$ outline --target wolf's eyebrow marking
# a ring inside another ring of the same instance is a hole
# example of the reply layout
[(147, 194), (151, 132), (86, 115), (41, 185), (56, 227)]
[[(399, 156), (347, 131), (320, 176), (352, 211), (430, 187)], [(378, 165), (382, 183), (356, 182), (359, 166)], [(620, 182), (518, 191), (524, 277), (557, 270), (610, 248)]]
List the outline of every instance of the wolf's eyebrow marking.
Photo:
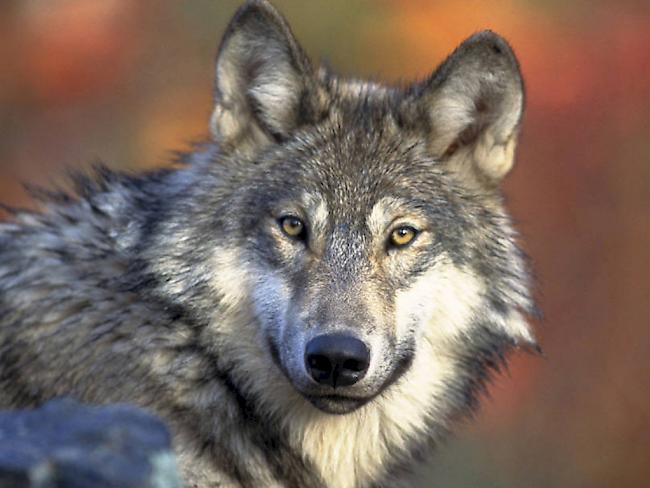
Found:
[(383, 232), (388, 224), (392, 221), (398, 209), (404, 206), (404, 203), (401, 199), (393, 197), (384, 197), (375, 203), (366, 221), (371, 234), (378, 234)]
[(329, 215), (329, 211), (326, 200), (320, 195), (316, 193), (304, 192), (301, 197), (301, 200), (308, 215), (311, 226), (312, 232), (317, 233), (324, 232), (327, 225)]

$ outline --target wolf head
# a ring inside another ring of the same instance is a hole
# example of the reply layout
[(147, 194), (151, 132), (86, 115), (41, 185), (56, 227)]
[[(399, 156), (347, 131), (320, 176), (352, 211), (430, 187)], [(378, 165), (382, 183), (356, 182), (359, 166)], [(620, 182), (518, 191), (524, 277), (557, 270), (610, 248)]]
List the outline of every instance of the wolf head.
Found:
[(534, 339), (521, 314), (531, 311), (527, 273), (508, 217), (503, 208), (499, 183), (512, 167), (524, 100), (523, 87), (517, 61), (509, 45), (493, 32), (481, 32), (464, 41), (426, 80), (400, 87), (340, 78), (324, 69), (315, 69), (278, 12), (265, 1), (251, 1), (235, 15), (223, 39), (216, 64), (215, 105), (209, 129), (219, 148), (195, 164), (196, 177), (187, 186), (168, 234), (184, 234), (173, 241), (177, 251), (158, 267), (169, 290), (190, 306), (211, 316), (214, 323), (206, 337), (231, 351), (231, 362), (248, 377), (268, 375), (258, 357), (270, 357), (286, 383), (322, 412), (346, 414), (390, 391), (413, 368), (432, 368), (453, 358), (456, 364), (474, 365), (511, 347), (534, 345)]

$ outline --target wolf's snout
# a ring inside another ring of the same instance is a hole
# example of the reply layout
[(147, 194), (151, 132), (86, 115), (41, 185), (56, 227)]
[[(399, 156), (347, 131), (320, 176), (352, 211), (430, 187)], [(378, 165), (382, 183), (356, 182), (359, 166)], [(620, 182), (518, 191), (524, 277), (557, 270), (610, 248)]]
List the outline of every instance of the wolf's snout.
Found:
[(334, 387), (353, 385), (363, 378), (368, 368), (370, 355), (367, 347), (364, 342), (352, 336), (339, 334), (329, 334), (315, 337), (307, 343), (305, 354), (306, 367), (311, 376), (317, 383)]

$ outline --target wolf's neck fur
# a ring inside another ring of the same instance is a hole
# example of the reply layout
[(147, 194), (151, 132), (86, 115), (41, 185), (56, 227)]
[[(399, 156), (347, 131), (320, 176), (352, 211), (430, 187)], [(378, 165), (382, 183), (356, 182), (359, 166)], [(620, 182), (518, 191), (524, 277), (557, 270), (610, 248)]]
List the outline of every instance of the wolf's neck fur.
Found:
[[(291, 432), (293, 442), (301, 447), (317, 467), (329, 486), (348, 488), (367, 485), (386, 476), (387, 467), (393, 466), (398, 459), (411, 457), (411, 450), (424, 447), (432, 434), (430, 427), (434, 420), (447, 418), (447, 412), (431, 412), (431, 405), (437, 405), (434, 399), (442, 393), (443, 381), (449, 373), (450, 364), (438, 365), (437, 371), (415, 363), (409, 373), (381, 397), (350, 414), (342, 416), (334, 416), (315, 411), (313, 407), (296, 404), (284, 418), (287, 431)], [(424, 364), (433, 352), (431, 344), (424, 344), (415, 361)], [(430, 374), (422, 374), (425, 370)]]
[(254, 385), (267, 385), (251, 392), (262, 401), (258, 407), (265, 418), (273, 419), (295, 452), (301, 453), (309, 464), (313, 465), (327, 486), (345, 488), (368, 486), (388, 476), (387, 469), (394, 465), (397, 460), (412, 458), (412, 450), (424, 447), (432, 441), (432, 426), (438, 427), (438, 434), (444, 431), (442, 420), (448, 418), (448, 406), (442, 401), (445, 380), (451, 377), (453, 366), (451, 359), (431, 366), (430, 358), (436, 353), (433, 345), (425, 339), (411, 369), (389, 390), (354, 412), (344, 415), (332, 415), (319, 411), (298, 394), (276, 368), (269, 369), (268, 362), (270, 358), (263, 359), (265, 354), (256, 351), (261, 363), (257, 365), (246, 364), (246, 370), (266, 371), (266, 376)]

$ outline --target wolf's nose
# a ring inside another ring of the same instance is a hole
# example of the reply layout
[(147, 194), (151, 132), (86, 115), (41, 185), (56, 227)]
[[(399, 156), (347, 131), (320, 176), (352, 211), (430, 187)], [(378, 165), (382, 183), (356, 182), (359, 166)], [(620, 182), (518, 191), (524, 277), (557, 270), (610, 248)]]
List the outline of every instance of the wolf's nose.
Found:
[(318, 335), (307, 343), (305, 354), (305, 358), (307, 369), (314, 380), (318, 383), (335, 387), (353, 385), (363, 378), (369, 366), (369, 352), (365, 343), (355, 337), (339, 334)]

